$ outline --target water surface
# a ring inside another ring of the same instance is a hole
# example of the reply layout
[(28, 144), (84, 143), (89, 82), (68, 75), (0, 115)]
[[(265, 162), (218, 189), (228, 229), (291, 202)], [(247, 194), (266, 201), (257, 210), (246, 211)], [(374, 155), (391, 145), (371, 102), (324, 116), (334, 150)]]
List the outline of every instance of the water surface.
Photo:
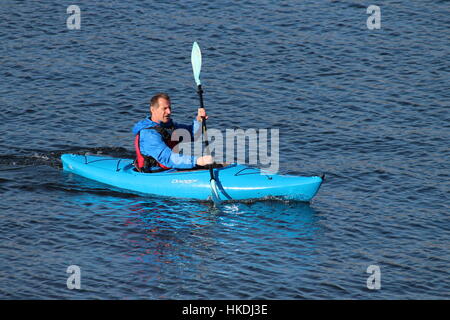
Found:
[[(0, 219), (0, 299), (449, 299), (449, 290), (449, 119), (449, 1), (383, 1), (381, 30), (368, 30), (366, 8), (373, 3), (365, 1), (261, 1), (231, 2), (221, 0), (172, 2), (150, 1), (78, 1), (82, 15), (81, 30), (68, 30), (66, 26), (68, 0), (31, 2), (3, 0), (0, 12), (0, 109)], [(150, 96), (164, 90), (172, 96), (175, 120), (188, 122), (198, 105), (190, 63), (191, 42), (198, 41), (203, 53), (202, 79), (210, 128), (278, 128), (280, 132), (280, 173), (302, 175), (327, 174), (327, 180), (311, 204), (265, 201), (226, 204), (216, 209), (210, 203), (129, 194), (62, 172), (59, 156), (63, 153), (95, 153), (126, 157), (133, 154), (131, 126), (147, 115)], [(74, 264), (82, 268), (82, 290), (67, 290), (67, 267)], [(368, 265), (378, 265), (381, 270), (381, 289), (373, 292), (366, 287)]]

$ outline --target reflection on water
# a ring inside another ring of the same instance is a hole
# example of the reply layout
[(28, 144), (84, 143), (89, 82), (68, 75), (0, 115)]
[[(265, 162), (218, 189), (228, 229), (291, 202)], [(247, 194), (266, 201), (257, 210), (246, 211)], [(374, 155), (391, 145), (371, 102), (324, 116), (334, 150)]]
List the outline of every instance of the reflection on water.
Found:
[[(109, 234), (116, 248), (109, 259), (128, 264), (127, 273), (143, 284), (171, 289), (154, 298), (173, 298), (170, 292), (174, 291), (178, 298), (188, 296), (193, 292), (208, 297), (207, 292), (203, 292), (201, 283), (213, 281), (218, 284), (210, 284), (208, 290), (218, 290), (224, 286), (236, 291), (237, 296), (247, 291), (239, 283), (263, 282), (270, 286), (271, 282), (281, 284), (289, 282), (289, 278), (300, 277), (303, 272), (311, 269), (312, 260), (315, 254), (315, 234), (319, 228), (314, 210), (309, 205), (302, 203), (274, 201), (223, 204), (217, 208), (212, 203), (153, 197), (138, 197), (122, 198), (118, 195), (106, 196), (98, 193), (89, 180), (83, 187), (84, 192), (74, 193), (71, 199), (80, 206), (89, 207), (93, 215), (92, 220), (101, 224), (91, 226), (109, 232), (108, 218), (111, 224), (115, 223), (114, 234)], [(180, 292), (172, 285), (177, 281), (190, 284)], [(251, 280), (243, 276), (248, 273), (252, 275)]]

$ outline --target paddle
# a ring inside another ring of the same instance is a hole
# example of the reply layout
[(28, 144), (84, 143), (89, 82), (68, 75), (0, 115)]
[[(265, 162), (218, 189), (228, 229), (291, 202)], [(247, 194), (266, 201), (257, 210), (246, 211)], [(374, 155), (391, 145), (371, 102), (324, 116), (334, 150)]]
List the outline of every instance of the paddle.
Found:
[[(200, 74), (202, 62), (202, 58), (200, 49), (196, 41), (193, 44), (191, 55), (191, 60), (193, 71), (194, 77), (197, 87), (197, 92), (199, 96), (200, 104), (200, 108), (204, 108), (203, 95), (203, 91), (201, 85), (200, 78)], [(220, 199), (217, 184), (215, 178), (214, 179), (213, 166), (208, 164), (210, 175), (210, 183), (212, 194), (212, 198), (215, 204), (216, 203), (220, 202)], [(206, 119), (203, 119), (202, 124), (202, 133), (204, 137), (205, 143), (206, 153), (210, 156), (209, 146), (209, 142), (207, 136)]]

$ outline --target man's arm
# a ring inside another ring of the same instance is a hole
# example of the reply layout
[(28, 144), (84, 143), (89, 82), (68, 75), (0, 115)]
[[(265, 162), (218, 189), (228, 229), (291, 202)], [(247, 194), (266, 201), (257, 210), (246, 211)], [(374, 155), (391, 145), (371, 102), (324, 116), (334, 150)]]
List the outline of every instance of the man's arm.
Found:
[(188, 130), (191, 134), (192, 139), (196, 139), (196, 135), (198, 134), (201, 127), (201, 123), (203, 118), (208, 119), (208, 117), (204, 108), (199, 108), (198, 111), (196, 118), (194, 118), (192, 125), (188, 125), (178, 124), (174, 123), (176, 129), (180, 128)]
[(184, 129), (188, 131), (191, 135), (191, 139), (194, 140), (196, 139), (201, 127), (201, 122), (200, 122), (195, 119), (194, 119), (191, 125), (186, 125), (182, 124), (174, 123), (175, 129)]

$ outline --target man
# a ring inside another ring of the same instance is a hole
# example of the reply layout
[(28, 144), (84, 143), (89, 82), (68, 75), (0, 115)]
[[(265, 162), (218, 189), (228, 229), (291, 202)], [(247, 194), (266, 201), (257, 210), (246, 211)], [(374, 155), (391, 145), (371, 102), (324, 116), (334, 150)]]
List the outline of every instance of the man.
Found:
[(172, 148), (179, 142), (171, 141), (171, 135), (174, 130), (182, 128), (188, 130), (193, 138), (200, 128), (202, 120), (208, 118), (205, 109), (199, 107), (197, 116), (192, 125), (183, 125), (174, 123), (171, 118), (171, 104), (169, 96), (164, 93), (159, 93), (151, 98), (150, 105), (150, 110), (151, 116), (136, 123), (132, 130), (135, 137), (135, 147), (137, 158), (134, 164), (139, 172), (150, 172), (156, 169), (167, 169), (172, 168), (185, 169), (194, 168), (196, 165), (203, 166), (214, 163), (210, 155), (199, 157), (183, 155), (173, 152)]

